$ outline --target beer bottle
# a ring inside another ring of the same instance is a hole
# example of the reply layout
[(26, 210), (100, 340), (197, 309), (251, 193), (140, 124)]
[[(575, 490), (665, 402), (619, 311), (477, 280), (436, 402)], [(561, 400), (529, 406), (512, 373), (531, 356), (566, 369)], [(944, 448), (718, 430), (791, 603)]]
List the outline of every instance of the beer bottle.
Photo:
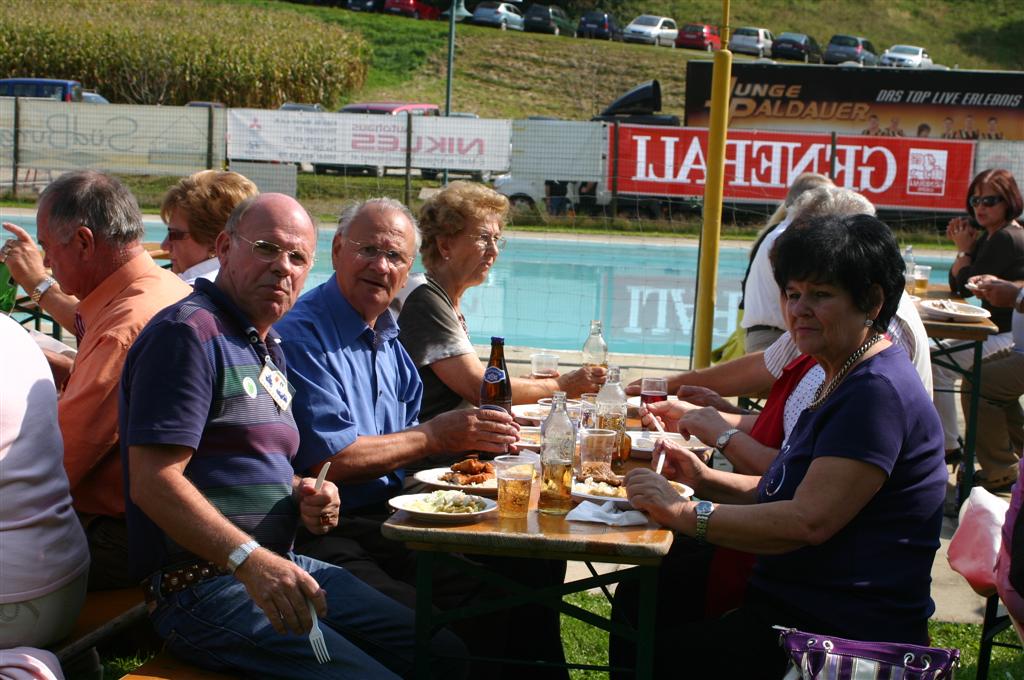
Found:
[(481, 387), (480, 407), (502, 410), (511, 414), (512, 396), (511, 382), (507, 369), (503, 349), (504, 341), (502, 337), (492, 336), (491, 341), (491, 349), (490, 356)]
[(607, 368), (608, 364), (608, 347), (602, 335), (602, 321), (592, 319), (590, 333), (583, 347), (582, 354), (582, 362), (583, 366), (599, 366)]
[(596, 400), (597, 422), (597, 428), (612, 430), (617, 432), (616, 443), (616, 454), (613, 459), (613, 467), (619, 468), (628, 460), (632, 446), (631, 440), (626, 432), (627, 405), (625, 392), (620, 384), (620, 368), (616, 366), (609, 366), (607, 380), (598, 393)]

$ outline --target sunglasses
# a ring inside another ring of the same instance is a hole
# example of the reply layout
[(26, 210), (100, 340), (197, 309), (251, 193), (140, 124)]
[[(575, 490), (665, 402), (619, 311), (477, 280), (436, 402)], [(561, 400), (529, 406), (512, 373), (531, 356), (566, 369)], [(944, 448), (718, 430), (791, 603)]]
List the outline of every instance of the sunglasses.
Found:
[(174, 241), (185, 240), (190, 238), (190, 232), (181, 230), (176, 230), (169, 227), (168, 226), (166, 240), (170, 241)]
[(987, 207), (993, 207), (1003, 200), (1002, 196), (992, 195), (986, 196), (971, 196), (969, 199), (969, 203), (971, 207), (976, 207), (980, 205)]
[(268, 263), (276, 262), (280, 257), (282, 253), (285, 253), (290, 264), (295, 267), (301, 269), (306, 269), (312, 265), (312, 258), (302, 251), (296, 250), (286, 250), (277, 244), (267, 241), (262, 240), (252, 241), (236, 233), (237, 237), (250, 245), (252, 254), (257, 260)]

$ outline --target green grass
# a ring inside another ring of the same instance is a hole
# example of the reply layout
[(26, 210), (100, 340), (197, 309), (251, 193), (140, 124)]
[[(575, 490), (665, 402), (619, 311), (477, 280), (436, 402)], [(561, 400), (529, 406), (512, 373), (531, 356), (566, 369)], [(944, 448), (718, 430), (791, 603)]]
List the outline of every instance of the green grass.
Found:
[[(974, 680), (977, 673), (977, 658), (981, 629), (980, 625), (950, 623), (931, 621), (928, 626), (933, 646), (961, 649), (961, 667), (956, 673), (957, 680)], [(607, 663), (608, 634), (569, 617), (562, 616), (562, 636), (567, 658), (570, 662), (600, 665)], [(989, 680), (1024, 680), (1024, 657), (1019, 650), (994, 647), (988, 676)], [(602, 616), (609, 616), (611, 606), (602, 595), (578, 593), (566, 598), (569, 602)], [(573, 680), (606, 678), (606, 674), (584, 671), (572, 671)], [(1013, 630), (1007, 630), (998, 637), (999, 641), (1010, 643), (1018, 642)]]

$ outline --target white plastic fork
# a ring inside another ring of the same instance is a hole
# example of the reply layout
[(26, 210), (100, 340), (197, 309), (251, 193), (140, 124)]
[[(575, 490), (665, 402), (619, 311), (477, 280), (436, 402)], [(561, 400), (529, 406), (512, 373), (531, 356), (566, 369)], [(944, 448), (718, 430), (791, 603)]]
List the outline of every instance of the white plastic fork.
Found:
[(312, 626), (309, 635), (309, 640), (317, 661), (321, 664), (328, 663), (331, 659), (330, 655), (327, 648), (324, 636), (320, 627), (318, 617), (313, 602), (307, 598), (307, 603), (310, 616), (312, 620)]

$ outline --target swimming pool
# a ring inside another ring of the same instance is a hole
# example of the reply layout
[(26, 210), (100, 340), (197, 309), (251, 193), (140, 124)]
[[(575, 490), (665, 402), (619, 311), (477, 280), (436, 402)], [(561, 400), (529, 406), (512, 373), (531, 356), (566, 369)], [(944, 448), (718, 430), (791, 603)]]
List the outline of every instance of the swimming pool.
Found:
[[(573, 238), (538, 238), (509, 233), (508, 243), (485, 283), (466, 292), (462, 305), (474, 344), (488, 344), (490, 335), (504, 336), (508, 345), (574, 350), (581, 348), (588, 332), (591, 318), (603, 320), (606, 339), (612, 352), (686, 357), (690, 350), (698, 255), (697, 246), (674, 245), (652, 237), (648, 242), (601, 241)], [(723, 248), (720, 252), (714, 323), (714, 345), (722, 343), (735, 329), (741, 282), (748, 256), (747, 248)], [(330, 245), (332, 232), (325, 230), (320, 233), (316, 263), (306, 283), (307, 290), (331, 277)], [(932, 282), (944, 282), (950, 259), (919, 257), (918, 263), (932, 265)], [(146, 241), (161, 241), (166, 229), (159, 220), (146, 219)], [(35, 233), (34, 219), (26, 217), (5, 218)], [(423, 271), (418, 260), (413, 270)]]

